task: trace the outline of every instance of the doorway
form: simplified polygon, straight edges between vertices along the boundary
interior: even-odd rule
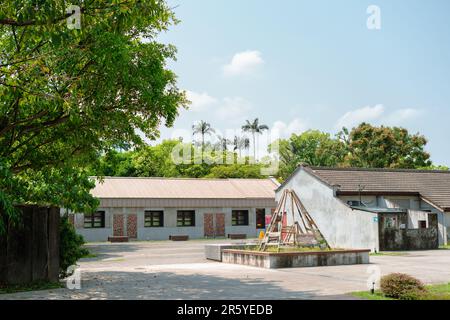
[[[223,213],[205,213],[204,216],[204,236],[208,238],[226,237],[225,236],[225,214]]]

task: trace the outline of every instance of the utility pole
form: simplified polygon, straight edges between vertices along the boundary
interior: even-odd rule
[[[362,192],[365,188],[367,186],[365,186],[360,183],[358,186],[359,194],[359,206],[361,207],[363,206],[362,199]]]

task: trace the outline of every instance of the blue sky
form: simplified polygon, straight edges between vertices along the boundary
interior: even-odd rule
[[[297,0],[272,1],[256,0],[168,0],[181,22],[159,37],[162,42],[174,44],[178,48],[177,61],[169,65],[178,74],[180,88],[187,90],[193,104],[190,111],[182,111],[173,128],[161,130],[163,139],[185,135],[180,130],[188,132],[195,121],[206,120],[225,135],[230,135],[226,130],[239,129],[245,119],[259,118],[283,137],[309,129],[318,129],[335,134],[343,124],[351,127],[364,120],[373,124],[397,125],[425,135],[429,140],[428,149],[435,163],[450,166],[449,130],[450,108],[450,0],[370,0],[314,0],[303,1]],[[366,23],[369,16],[366,10],[372,4],[381,9],[381,30],[368,30]]]

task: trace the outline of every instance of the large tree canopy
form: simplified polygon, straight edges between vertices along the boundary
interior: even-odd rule
[[[293,134],[289,139],[280,141],[280,165],[279,178],[286,179],[301,162],[314,166],[358,167],[371,168],[386,168],[423,169],[446,168],[433,166],[429,153],[424,150],[428,140],[420,134],[410,134],[406,129],[397,127],[373,126],[367,123],[363,123],[349,131],[346,127],[336,137],[332,137],[328,134],[313,130],[305,132],[299,135]]]
[[[87,176],[82,168],[96,158],[99,152],[115,147],[142,144],[141,132],[151,139],[158,136],[158,128],[163,122],[170,126],[177,115],[178,108],[187,104],[185,94],[177,88],[175,74],[166,68],[166,60],[175,58],[175,47],[156,42],[155,36],[177,21],[164,0],[72,0],[70,4],[79,6],[81,14],[81,29],[69,29],[66,24],[68,2],[61,0],[50,1],[40,0],[13,0],[0,3],[0,207],[8,212],[14,202],[29,202],[62,205],[75,209],[94,203],[88,201],[86,193],[92,185],[87,182]]]
[[[384,127],[386,126],[375,127],[364,122],[349,133],[346,129],[338,135],[345,144],[347,149],[347,153],[344,161],[344,165],[352,167],[385,168],[393,168],[412,169],[428,167],[432,165],[430,158],[430,154],[424,150],[428,141],[425,137],[419,134],[410,134],[407,129],[396,127]]]

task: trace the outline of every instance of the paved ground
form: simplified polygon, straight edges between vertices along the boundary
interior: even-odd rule
[[[378,266],[382,274],[394,272],[405,272],[428,283],[443,283],[450,282],[450,250],[443,250],[411,252],[401,256],[372,256],[370,265],[339,266],[335,267],[304,268],[269,270],[251,267],[225,264],[204,260],[204,244],[222,241],[191,241],[189,242],[140,242],[124,244],[95,244],[89,245],[91,252],[98,254],[97,258],[85,259],[80,262],[82,283],[80,290],[62,289],[4,295],[0,295],[0,299],[186,299],[351,299],[346,293],[353,291],[366,290],[366,283],[369,276],[368,267]]]

